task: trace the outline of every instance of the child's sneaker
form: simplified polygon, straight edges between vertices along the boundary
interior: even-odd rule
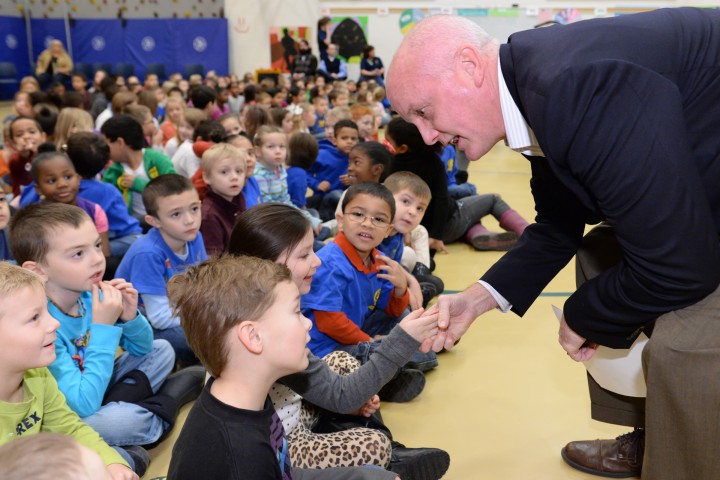
[[[125,446],[121,448],[126,451],[133,461],[134,465],[134,472],[140,477],[142,477],[146,471],[149,465],[151,460],[149,455],[146,449],[140,446],[133,445],[131,446]]]

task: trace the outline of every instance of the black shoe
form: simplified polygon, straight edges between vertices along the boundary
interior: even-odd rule
[[[421,371],[412,369],[403,368],[398,373],[396,377],[392,379],[380,390],[378,394],[382,400],[401,403],[409,402],[420,394],[424,388],[425,384],[425,376]]]
[[[428,304],[432,299],[438,295],[437,287],[432,283],[428,282],[419,282],[419,284],[422,296],[422,304],[423,308],[426,308]]]
[[[128,446],[120,447],[126,451],[133,461],[134,465],[134,472],[140,477],[142,477],[146,471],[149,465],[151,460],[149,455],[146,449],[140,446],[134,445],[132,446]]]
[[[388,469],[394,473],[398,474],[402,480],[439,480],[447,471],[450,464],[450,457],[448,453],[443,450],[434,448],[408,448],[397,442],[393,441],[391,461]]]
[[[180,406],[196,399],[200,394],[203,388],[205,377],[205,369],[201,366],[192,366],[183,369],[170,375],[165,381],[157,393],[157,395],[166,395],[176,400]]]

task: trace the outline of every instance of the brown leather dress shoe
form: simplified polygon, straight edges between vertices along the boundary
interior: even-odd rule
[[[603,477],[618,478],[640,477],[643,459],[645,435],[644,429],[637,428],[632,432],[622,435],[613,440],[576,441],[568,443],[561,451],[561,455],[564,461],[572,467],[587,473]]]

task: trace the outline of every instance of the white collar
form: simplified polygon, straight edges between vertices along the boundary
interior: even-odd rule
[[[526,155],[539,156],[545,156],[541,148],[534,133],[523,117],[518,107],[510,93],[504,78],[500,65],[500,61],[498,57],[498,78],[499,94],[504,125],[505,125],[506,136],[505,143],[511,149]]]

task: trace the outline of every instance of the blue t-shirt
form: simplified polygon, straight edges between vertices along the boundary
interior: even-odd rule
[[[78,196],[99,204],[105,212],[108,218],[110,239],[121,237],[142,232],[139,222],[128,213],[127,206],[119,190],[115,186],[105,183],[90,179],[81,179]],[[20,202],[21,207],[39,202],[40,198],[33,186],[34,182],[22,190]]]
[[[307,181],[307,172],[303,169],[299,167],[287,167],[287,174],[288,192],[292,202],[296,207],[301,208],[306,207]]]
[[[378,247],[379,250],[388,257],[399,263],[401,263],[402,256],[404,248],[404,235],[398,232],[393,235],[391,235],[384,239]]]
[[[116,278],[123,278],[132,283],[135,289],[141,294],[167,296],[166,283],[172,276],[184,272],[188,266],[197,264],[207,259],[207,255],[201,233],[192,241],[187,243],[187,258],[183,260],[177,256],[165,242],[158,229],[152,227],[147,234],[134,242],[123,258],[116,272]]]
[[[256,179],[253,177],[248,177],[245,186],[242,190],[245,199],[246,209],[250,208],[261,203],[262,203],[261,194],[259,186]]]
[[[368,316],[378,309],[384,310],[387,306],[394,287],[390,282],[377,277],[377,272],[365,273],[356,268],[338,244],[334,242],[322,248],[316,255],[323,261],[313,278],[311,291],[301,298],[302,313],[314,323],[310,332],[311,339],[308,346],[312,353],[321,358],[337,348],[341,344],[318,330],[314,318],[314,311],[342,312],[361,329]],[[375,249],[372,255],[373,260],[379,252]],[[341,233],[337,237],[345,237]]]
[[[339,151],[329,140],[323,140],[319,142],[319,153],[316,160],[308,171],[307,184],[317,194],[323,195],[327,192],[321,192],[317,190],[318,185],[323,181],[327,181],[331,184],[328,191],[337,190],[344,190],[345,188],[340,181],[340,176],[347,174],[348,168],[348,156]]]
[[[456,185],[456,180],[455,176],[458,172],[457,161],[457,155],[455,149],[452,145],[447,145],[442,152],[441,159],[444,163],[449,187]]]
[[[5,261],[10,261],[14,260],[12,256],[11,252],[9,248],[8,235],[8,229],[6,228],[1,230],[0,231],[0,260]]]

